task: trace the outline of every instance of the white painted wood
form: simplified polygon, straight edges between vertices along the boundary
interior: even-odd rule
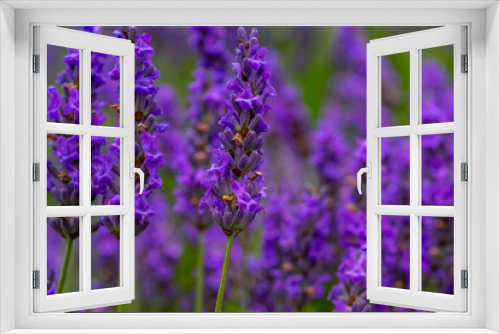
[[[126,167],[131,161],[135,161],[135,140],[134,136],[135,130],[135,69],[135,53],[133,45],[129,43],[130,52],[122,58],[120,69],[121,73],[120,80],[120,107],[123,112],[121,112],[121,123],[124,129],[129,132],[128,136],[122,137],[121,142],[121,163],[122,167],[120,175],[122,180],[121,185],[122,199],[120,203],[128,209],[126,214],[122,215],[121,226],[123,233],[121,237],[120,249],[123,266],[121,268],[121,285],[126,291],[122,296],[130,300],[134,299],[135,283],[135,201],[134,193],[135,191],[135,178],[130,178],[126,171]]]
[[[125,137],[129,134],[128,131],[122,128],[102,126],[80,125],[74,124],[60,123],[48,122],[46,126],[47,133],[54,133],[72,135],[84,135],[88,133],[92,136],[111,137]],[[88,122],[90,123],[90,119]]]
[[[141,9],[151,9],[155,10],[162,9],[176,10],[183,9],[198,9],[207,10],[216,8],[239,9],[265,9],[286,8],[303,10],[320,9],[320,10],[329,9],[339,10],[346,9],[355,9],[360,10],[368,8],[372,9],[409,9],[413,10],[418,9],[450,9],[450,4],[448,0],[402,1],[395,5],[393,1],[350,0],[338,1],[320,1],[316,0],[306,1],[272,0],[254,0],[230,1],[220,0],[216,1],[190,0],[185,1],[175,0],[158,1],[150,0],[141,0]],[[117,2],[121,2],[120,5],[123,9],[137,9],[136,1],[108,0],[95,1],[75,0],[61,3],[56,0],[49,1],[29,0],[6,0],[5,2],[17,9],[59,9],[63,8],[68,9],[109,9],[113,10],[117,9]],[[484,9],[496,2],[493,0],[467,0],[454,3],[452,8],[457,9]]]
[[[413,47],[410,51],[410,100],[409,104],[410,110],[410,127],[416,127],[419,123],[420,87],[420,51]],[[421,260],[418,256],[421,243],[418,232],[420,219],[413,211],[410,215],[410,293],[414,294],[418,291],[421,279],[419,276],[421,264]],[[419,137],[416,133],[410,132],[410,205],[412,208],[420,205],[420,188],[419,177],[421,168],[420,155]]]
[[[380,164],[379,139],[375,136],[371,135],[371,128],[378,128],[380,123],[380,115],[379,115],[381,91],[380,86],[380,78],[378,74],[380,70],[380,59],[372,54],[370,45],[368,43],[367,50],[367,138],[367,162],[370,162],[372,167],[372,178],[367,180],[366,192],[367,204],[367,251],[367,259],[366,263],[367,269],[367,287],[367,291],[371,291],[375,289],[379,286],[381,277],[380,260],[380,216],[376,214],[374,208],[381,206],[380,197]]]
[[[466,28],[458,26],[438,28],[371,41],[367,48],[367,158],[372,164],[374,179],[368,180],[367,211],[367,222],[368,226],[367,239],[367,297],[372,302],[418,309],[467,312],[467,289],[461,289],[460,271],[467,268],[467,183],[460,180],[460,162],[468,162],[467,155],[466,111],[467,107],[467,75],[461,72],[461,54],[467,54]],[[421,275],[421,216],[454,217],[454,296],[435,293],[422,292]],[[454,45],[454,123],[421,124],[421,50],[444,45]],[[454,207],[421,206],[421,134],[454,133],[455,142],[454,161]],[[410,290],[381,287],[381,218],[382,214],[397,215],[407,215],[410,219]],[[381,71],[380,60],[382,56],[402,52],[410,52],[410,124],[406,126],[383,128],[380,121],[381,115]],[[381,137],[410,136],[410,206],[381,206],[381,183],[380,166],[381,160],[380,143]]]
[[[274,1],[256,3],[251,9],[245,9],[245,15],[241,15],[241,9],[232,10],[227,7],[241,4],[225,2],[219,5],[212,0],[201,3],[178,2],[167,10],[157,9],[160,3],[154,2],[155,10],[139,10],[130,2],[121,2],[120,7],[127,6],[133,10],[118,9],[113,2],[113,11],[94,10],[105,2],[57,2],[50,3],[55,10],[20,10],[16,16],[16,63],[10,64],[16,67],[15,95],[16,177],[16,247],[2,254],[2,258],[16,256],[16,300],[8,299],[9,305],[15,305],[16,333],[171,333],[414,333],[492,333],[485,329],[485,289],[491,290],[492,284],[498,285],[499,278],[494,276],[495,271],[490,272],[489,281],[484,280],[485,258],[485,224],[493,221],[485,213],[484,170],[485,148],[485,77],[494,83],[499,79],[497,73],[485,69],[484,38],[493,35],[490,29],[485,30],[485,15],[478,2],[471,1],[470,6],[476,10],[457,10],[465,1],[393,2],[387,6],[392,10],[383,10],[378,1],[370,2],[370,8],[348,9],[329,9],[325,2],[316,5],[322,9],[312,9],[311,1],[302,1],[298,4],[287,2],[277,6]],[[30,281],[32,260],[28,260],[33,253],[31,236],[33,213],[25,208],[31,205],[32,184],[30,180],[32,143],[32,105],[25,92],[30,91],[32,76],[30,72],[31,40],[31,28],[32,23],[88,25],[239,25],[294,25],[317,26],[361,25],[376,26],[436,26],[447,24],[467,23],[471,27],[470,64],[471,74],[468,79],[472,86],[468,103],[474,112],[469,114],[469,147],[472,153],[469,187],[473,195],[469,202],[469,216],[475,227],[469,245],[471,272],[474,278],[469,281],[469,308],[467,313],[365,314],[210,314],[126,314],[33,314]],[[489,98],[498,97],[500,86],[488,85]],[[488,53],[491,64],[498,64],[498,56]],[[498,245],[500,241],[498,236],[490,234],[489,239]],[[486,258],[498,260],[500,254],[486,254]],[[46,1],[38,1],[35,6],[48,6]],[[488,295],[489,305],[499,302]],[[431,10],[438,2],[443,10]],[[4,145],[1,153],[10,148],[15,149],[11,145]],[[497,123],[488,125],[497,132]],[[350,6],[356,6],[358,1],[348,1]],[[60,9],[62,5],[78,9]],[[32,9],[33,2],[23,7]],[[412,9],[407,11],[401,5]]]
[[[237,333],[246,334],[302,334],[306,333],[315,334],[432,334],[494,334],[494,332],[484,329],[471,328],[447,329],[392,329],[388,328],[366,329],[314,329],[310,330],[301,328],[279,329],[269,328],[251,329],[193,329],[183,328],[181,329],[151,329],[147,330],[141,329],[125,329],[105,330],[99,329],[80,331],[82,330],[43,330],[21,329],[10,331],[4,334],[233,334]]]
[[[418,124],[402,126],[382,127],[377,128],[373,130],[373,135],[377,137],[389,137],[410,136],[412,133],[417,135],[438,134],[454,133],[454,126],[453,122],[448,122],[446,123],[424,124]]]
[[[15,150],[13,143],[15,139],[15,130],[13,114],[15,107],[15,81],[16,76],[14,63],[15,59],[15,12],[12,7],[0,1],[0,131],[0,274],[0,333],[13,329],[15,325],[15,314],[13,306],[15,295],[15,260],[13,256],[15,247],[14,243],[15,223],[15,200],[14,191],[16,187]]]
[[[99,205],[87,206],[81,205],[83,206],[50,206],[46,208],[46,213],[47,217],[65,217],[84,216],[89,212],[91,216],[100,216],[121,215],[125,214],[129,212],[130,208],[123,205]]]
[[[487,289],[485,300],[487,305],[486,312],[486,328],[496,332],[500,332],[500,259],[500,243],[497,239],[500,234],[500,175],[499,171],[500,161],[500,131],[498,130],[500,122],[500,49],[500,3],[497,2],[486,11],[486,27],[490,33],[486,38],[486,68],[489,75],[486,79],[486,116],[487,120],[485,128],[487,139],[484,146],[486,154],[485,169],[479,171],[487,175],[487,181],[484,186],[486,194],[485,207],[490,214],[486,216],[487,223],[485,244],[486,248],[485,260],[487,264],[485,276],[485,285]],[[473,163],[472,172],[476,167],[476,157],[473,155]],[[476,169],[481,169],[479,164]]]
[[[373,207],[373,213],[380,215],[397,215],[410,216],[412,213],[418,216],[439,217],[454,217],[455,212],[454,207],[450,206],[424,206],[418,205],[414,206],[404,205],[377,205]]]
[[[91,136],[117,137],[122,139],[120,170],[125,171],[125,161],[132,160],[134,152],[134,76],[135,72],[134,59],[134,46],[130,41],[67,29],[42,26],[35,27],[34,49],[40,56],[40,73],[34,75],[34,84],[35,98],[34,103],[35,127],[34,160],[40,163],[40,181],[34,185],[34,235],[35,247],[34,270],[40,270],[40,289],[33,290],[34,300],[34,312],[64,312],[98,307],[100,305],[114,305],[128,303],[134,298],[134,180],[121,174],[121,200],[124,205],[114,206],[91,206]],[[47,45],[55,45],[80,49],[80,114],[81,124],[54,124],[46,121],[47,100]],[[47,296],[47,217],[80,217],[79,256],[79,276],[80,292],[60,294]],[[47,176],[47,145],[46,137],[47,133],[80,135],[80,205],[71,207],[47,207],[46,192]],[[101,52],[121,57],[121,75],[120,79],[121,95],[121,116],[126,120],[122,128],[91,126],[91,52]],[[121,285],[117,288],[96,290],[91,290],[91,217],[107,215],[121,215],[120,266]]]

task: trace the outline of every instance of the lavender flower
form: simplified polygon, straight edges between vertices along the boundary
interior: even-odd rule
[[[186,154],[188,151],[188,143],[183,126],[185,119],[181,111],[179,102],[177,98],[177,93],[174,88],[161,82],[158,87],[157,101],[159,106],[163,112],[163,117],[168,124],[170,125],[169,130],[164,132],[159,142],[159,148],[162,153],[169,157],[169,163],[165,165],[166,170],[174,175],[182,171],[185,167],[187,161]]]
[[[136,129],[136,166],[142,168],[146,175],[146,190],[143,196],[136,194],[136,235],[140,233],[149,225],[150,219],[154,214],[150,209],[146,197],[155,189],[161,187],[161,180],[158,174],[158,168],[164,163],[163,156],[158,150],[157,139],[169,124],[156,122],[156,118],[162,111],[156,107],[155,97],[157,90],[154,84],[160,73],[152,66],[150,59],[154,51],[149,44],[149,36],[145,34],[137,36],[135,29],[131,28],[131,37],[136,39],[136,120],[139,124]],[[56,163],[48,160],[48,190],[60,205],[79,205],[79,136],[69,136],[48,134],[55,156],[60,160]],[[110,143],[104,138],[94,136],[91,141],[92,177],[92,202],[98,204],[120,204],[119,183],[120,139]],[[55,86],[48,87],[48,119],[52,121],[79,124],[79,54],[77,50],[69,49],[63,60],[66,66],[65,70],[58,74],[57,84],[62,86],[63,96],[59,95],[59,90]],[[113,57],[97,53],[92,53],[91,66],[92,71],[91,76],[92,125],[102,125],[106,120],[106,115],[102,111],[106,103],[99,100],[99,95],[111,80],[119,80],[119,62],[108,78],[103,75],[104,63],[113,59]],[[66,239],[71,240],[79,236],[79,218],[50,218],[47,223]],[[115,237],[119,239],[119,217],[102,217],[101,222],[92,224],[93,232],[102,223]],[[99,33],[100,29],[83,29],[89,31]],[[119,112],[119,106],[112,106]]]
[[[138,235],[147,228],[154,213],[149,207],[147,197],[156,189],[161,188],[162,181],[157,170],[165,163],[163,153],[159,150],[158,141],[162,133],[170,126],[165,122],[159,122],[158,118],[162,114],[162,110],[157,104],[156,98],[158,91],[155,81],[160,77],[160,71],[154,67],[151,59],[155,52],[151,44],[151,36],[146,33],[139,34],[137,27],[125,27],[112,33],[115,37],[129,39],[135,44],[135,118],[136,122],[135,167],[143,170],[145,174],[144,191],[142,195],[138,194],[138,184],[136,184],[135,207],[135,234]],[[110,221],[103,220],[103,224],[119,239],[119,221],[115,218]],[[118,81],[120,73],[119,63],[117,60],[115,68],[108,74],[112,80]],[[118,139],[115,143],[115,151],[119,151],[119,142]],[[118,194],[113,192],[115,200]]]
[[[182,298],[180,289],[175,279],[175,274],[182,252],[182,247],[179,241],[179,234],[174,227],[172,222],[168,219],[169,215],[167,201],[164,195],[158,192],[150,196],[149,201],[151,209],[156,213],[151,219],[150,227],[143,233],[141,237],[136,239],[136,272],[138,277],[141,277],[141,283],[139,288],[140,294],[136,297],[140,298],[139,303],[143,302],[148,310],[155,311],[187,311],[190,309],[178,309],[175,302]]]
[[[173,191],[176,198],[174,209],[185,221],[196,226],[197,232],[197,254],[196,295],[195,310],[199,312],[203,309],[204,266],[204,230],[213,224],[208,214],[201,214],[196,210],[206,190],[203,184],[207,170],[210,166],[212,151],[220,145],[220,141],[217,135],[219,128],[218,121],[223,113],[228,92],[224,84],[227,75],[226,66],[228,58],[224,42],[225,34],[225,29],[220,27],[188,27],[190,35],[189,42],[196,52],[198,57],[197,67],[193,72],[194,81],[189,85],[189,96],[190,108],[188,112],[188,120],[189,126],[186,138],[179,141],[175,137],[176,143],[172,146],[182,147],[182,151],[175,160],[174,167],[177,173],[176,178],[178,185]]]
[[[199,214],[196,209],[206,190],[202,183],[206,176],[206,172],[210,165],[211,152],[221,144],[217,135],[219,131],[218,121],[223,114],[225,106],[224,100],[229,96],[223,82],[226,78],[226,65],[228,58],[224,43],[225,31],[222,27],[190,27],[190,44],[196,51],[199,59],[198,66],[193,72],[194,81],[189,85],[190,96],[189,94],[190,108],[188,112],[190,126],[187,135],[187,145],[185,149],[187,153],[182,155],[182,161],[178,161],[179,169],[176,178],[180,186],[173,191],[177,200],[173,211],[180,214],[189,222],[196,225],[198,229],[203,230],[212,223],[208,214]]]
[[[256,263],[252,264],[251,271],[255,273],[254,286],[252,293],[252,308],[256,311],[303,311],[304,306],[313,301],[326,298],[325,284],[333,279],[333,272],[332,268],[335,262],[333,254],[333,245],[329,240],[329,236],[332,232],[328,213],[330,209],[325,198],[316,193],[303,193],[301,198],[293,199],[288,191],[275,195],[269,204],[269,211],[264,221],[263,250],[262,259]]]
[[[207,190],[200,202],[200,212],[203,213],[208,210],[214,222],[223,229],[225,234],[235,236],[246,228],[253,220],[258,212],[262,212],[264,208],[260,201],[266,196],[263,186],[263,175],[259,170],[262,160],[263,132],[267,132],[269,128],[263,118],[265,114],[270,108],[266,103],[268,98],[277,96],[269,82],[270,74],[266,67],[265,56],[268,50],[259,46],[258,41],[258,33],[255,28],[251,31],[249,39],[244,28],[238,28],[238,35],[239,46],[236,51],[236,62],[232,64],[236,76],[229,80],[227,86],[233,93],[231,97],[227,102],[227,112],[218,123],[225,128],[218,134],[222,144],[221,149],[214,152],[218,160],[208,172]]]
[[[335,307],[335,312],[366,312],[372,310],[366,299],[366,246],[363,247],[359,249],[353,248],[349,249],[344,260],[337,270],[337,276],[339,283],[331,289],[327,297]]]
[[[264,147],[265,151],[270,151],[274,153],[268,156],[268,162],[263,167],[271,190],[279,192],[285,190],[297,193],[302,192],[305,188],[304,180],[311,172],[310,166],[307,162],[311,146],[309,138],[310,134],[310,123],[308,117],[309,111],[303,100],[303,93],[300,87],[291,82],[288,76],[287,71],[276,51],[271,51],[268,57],[268,66],[273,69],[273,85],[280,93],[280,98],[270,101],[273,112],[268,114],[266,120],[270,127]],[[282,186],[286,189],[278,189]]]
[[[259,169],[262,162],[262,149],[264,141],[261,133],[268,131],[269,127],[264,121],[264,114],[271,108],[267,103],[267,98],[276,96],[274,89],[269,83],[270,73],[267,69],[267,64],[265,60],[267,49],[259,46],[257,29],[252,29],[248,39],[245,29],[241,27],[237,30],[239,46],[236,50],[236,62],[232,63],[235,76],[229,79],[226,87],[233,92],[230,99],[226,100],[227,112],[221,119],[219,123],[224,129],[220,131],[219,136],[222,144],[220,150],[213,151],[217,160],[209,170],[206,182],[206,194],[200,201],[199,210],[202,214],[208,210],[214,222],[221,228],[227,237],[226,247],[215,311],[221,313],[233,239],[253,221],[257,213],[265,211],[261,201],[266,195],[263,186],[263,174]]]

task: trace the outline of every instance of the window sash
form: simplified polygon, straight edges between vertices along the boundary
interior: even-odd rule
[[[466,130],[467,86],[467,76],[461,73],[461,54],[467,54],[465,39],[467,28],[458,26],[438,28],[371,41],[367,47],[367,160],[372,166],[372,178],[367,179],[367,298],[374,303],[434,311],[437,310],[466,312],[467,308],[467,289],[461,289],[460,278],[460,271],[467,268],[467,197],[467,183],[460,181],[460,162],[467,162]],[[421,291],[421,226],[420,221],[422,216],[454,217],[454,295],[448,295]],[[446,45],[454,45],[454,123],[421,124],[421,50]],[[424,134],[442,134],[454,132],[454,206],[447,207],[437,206],[424,206],[420,205],[421,193],[421,149],[420,136]],[[381,218],[384,214],[410,216],[410,286],[409,290],[384,287],[380,286],[382,274],[381,253]],[[406,126],[381,127],[381,56],[410,51],[410,124]],[[381,205],[381,137],[409,136],[410,142],[410,205]]]
[[[135,134],[134,109],[134,46],[130,41],[62,28],[39,26],[34,29],[34,54],[40,54],[40,73],[34,74],[34,161],[40,163],[40,182],[34,183],[34,263],[33,270],[40,270],[40,289],[34,289],[34,312],[71,311],[127,303],[134,299],[134,244],[135,238],[134,215],[134,181],[129,175],[129,163],[134,161],[134,138]],[[80,124],[51,123],[46,121],[47,99],[47,45],[52,45],[80,50]],[[80,288],[78,292],[67,293],[47,296],[47,217],[80,217],[79,256],[79,278]],[[80,182],[80,206],[47,206],[46,194],[47,190],[47,133],[74,135],[80,135]],[[115,288],[91,290],[91,216],[121,215],[120,258],[120,286]],[[91,126],[91,63],[91,52],[103,53],[120,57],[120,109],[121,127]],[[91,205],[91,136],[101,136],[121,139],[120,150],[120,206],[101,206]]]

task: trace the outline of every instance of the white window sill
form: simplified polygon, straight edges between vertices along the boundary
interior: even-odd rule
[[[98,330],[72,329],[46,330],[20,329],[6,332],[5,334],[97,334],[187,334],[233,334],[237,333],[246,334],[251,334],[255,333],[262,334],[350,334],[406,334],[473,334],[477,334],[496,333],[486,329],[316,329],[312,330],[302,329],[247,329],[209,329],[205,330],[195,329],[152,329],[146,330],[137,329],[123,330],[119,329],[115,330]]]

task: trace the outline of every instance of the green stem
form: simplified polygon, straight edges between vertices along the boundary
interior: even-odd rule
[[[198,239],[197,260],[196,295],[195,308],[195,312],[202,312],[203,298],[204,273],[204,231],[200,230],[198,234]]]
[[[69,263],[71,255],[72,247],[73,243],[73,239],[69,238],[67,239],[65,255],[64,257],[62,269],[59,277],[58,284],[56,290],[56,294],[59,294],[63,292],[65,282],[68,270]]]
[[[223,265],[220,282],[217,298],[215,309],[215,312],[222,312],[222,307],[224,296],[226,282],[230,260],[231,253],[234,236],[233,234],[227,236],[227,240],[225,252]]]

